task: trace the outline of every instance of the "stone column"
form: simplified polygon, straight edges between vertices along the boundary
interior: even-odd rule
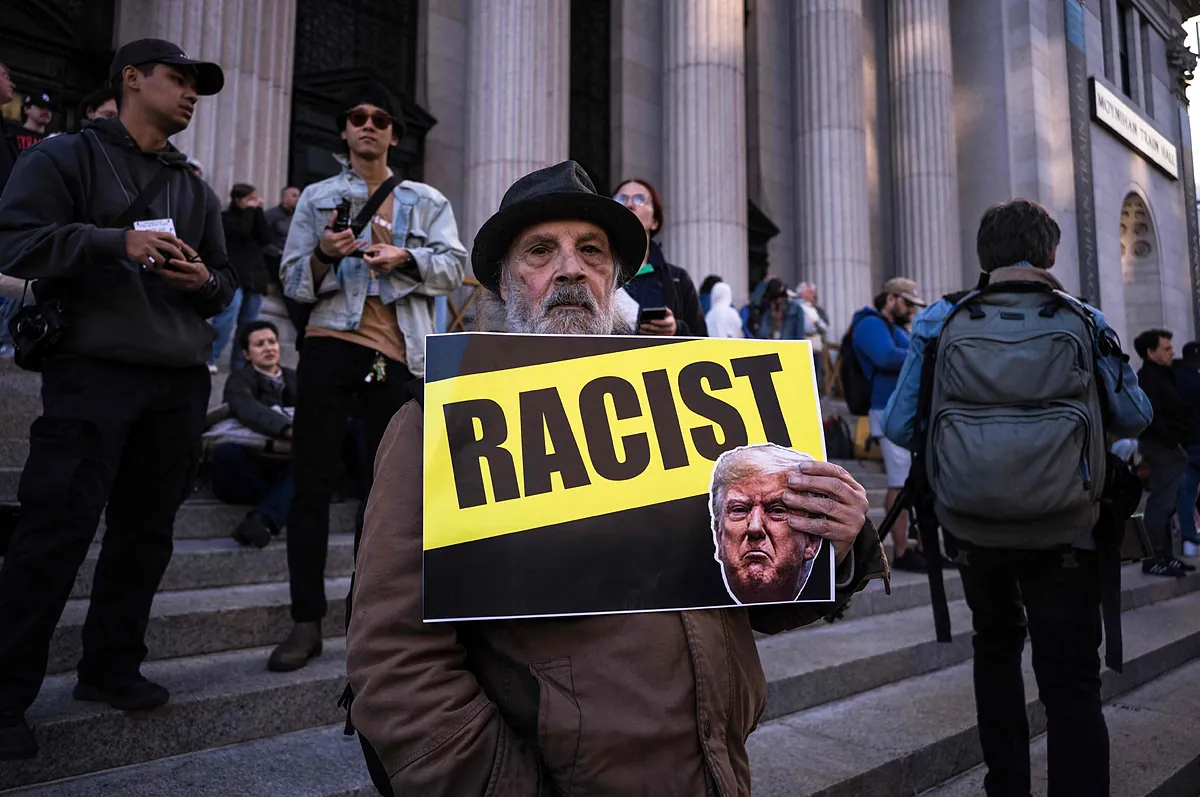
[[[202,162],[205,178],[223,200],[234,182],[247,182],[256,186],[269,205],[274,203],[285,181],[288,155],[296,10],[296,0],[121,0],[114,46],[141,37],[163,38],[178,44],[193,58],[213,61],[221,65],[226,79],[223,91],[214,97],[202,97],[190,127],[172,139],[173,145]]]
[[[797,3],[793,10],[795,82],[797,115],[796,140],[796,210],[798,233],[796,244],[800,276],[816,284],[821,302],[831,317],[831,337],[840,337],[856,309],[869,304],[876,286],[871,286],[870,231],[864,108],[863,29],[862,0],[830,0],[820,3]]]
[[[469,248],[475,232],[498,207],[505,191],[518,178],[530,172],[568,159],[569,136],[569,72],[570,0],[470,0],[468,22],[467,139],[465,165],[466,207],[459,227]]]
[[[665,0],[663,23],[665,45],[663,54],[665,135],[663,203],[666,211],[663,245],[667,259],[688,270],[697,286],[708,274],[717,274],[732,287],[735,304],[745,301],[748,291],[747,180],[745,114],[745,48],[744,3],[724,0]]]
[[[960,252],[955,136],[952,114],[953,84],[948,0],[894,0],[889,4],[888,23],[892,125],[895,244],[894,274],[915,279],[925,297],[937,297],[963,288]]]

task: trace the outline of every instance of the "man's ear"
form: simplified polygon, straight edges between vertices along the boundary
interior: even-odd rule
[[[340,133],[340,138],[344,141],[348,140],[347,139],[347,135],[344,129]]]
[[[398,146],[399,138],[394,135],[392,135],[390,146],[394,148]]]
[[[502,278],[499,282],[499,294],[502,300],[506,303],[509,299],[509,293],[508,288],[507,281]]]
[[[814,535],[809,535],[807,543],[805,547],[805,560],[813,559],[818,555],[823,539]]]

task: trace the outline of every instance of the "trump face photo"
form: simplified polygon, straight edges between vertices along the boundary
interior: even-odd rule
[[[720,564],[724,581],[730,595],[739,603],[747,604],[796,601],[808,578],[822,543],[819,537],[792,530],[789,521],[792,511],[784,502],[784,495],[789,493],[788,478],[814,459],[807,455],[772,443],[739,448],[723,453],[715,463],[709,497],[716,559]]]

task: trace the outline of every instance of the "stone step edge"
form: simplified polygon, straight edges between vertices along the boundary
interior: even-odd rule
[[[1171,692],[1200,682],[1200,660],[1193,660],[1115,699],[1103,707],[1110,738],[1110,773],[1112,794],[1144,797],[1195,797],[1200,791],[1200,749],[1192,741],[1200,731],[1200,717],[1183,713],[1169,713],[1143,705],[1136,705],[1142,694],[1154,690]],[[986,767],[982,764],[922,793],[918,797],[973,797],[982,793]],[[1043,733],[1030,740],[1030,754],[1033,794],[1045,795],[1047,785],[1043,777],[1047,770],[1047,735]],[[1144,719],[1159,716],[1168,727],[1161,727],[1161,733],[1147,736]]]
[[[0,770],[0,788],[9,788],[142,763],[344,720],[344,712],[335,705],[345,685],[345,637],[326,639],[323,653],[306,667],[287,673],[271,673],[266,668],[269,646],[147,662],[142,673],[172,690],[172,700],[159,710],[129,715],[99,704],[74,701],[70,695],[75,683],[74,673],[48,676],[38,700],[27,715],[44,750],[34,761],[11,764]]]
[[[759,655],[768,674],[768,701],[761,721],[767,721],[855,695],[886,684],[931,672],[969,660],[972,655],[970,614],[963,599],[948,602],[954,634],[951,643],[938,643],[935,638],[931,613],[926,592],[926,604],[912,608],[829,624],[817,623],[789,632],[759,639]],[[840,638],[858,635],[863,625],[877,626],[886,623],[889,627],[881,631],[873,628],[872,641],[881,644],[878,652],[813,669],[804,665],[788,666],[792,650],[810,648],[828,639],[835,646]],[[1190,595],[1200,590],[1200,573],[1194,573],[1183,579],[1148,581],[1123,588],[1121,594],[1123,618],[1138,608]],[[894,627],[899,637],[911,637],[914,624],[926,627],[926,638],[915,642],[905,640],[889,645],[888,632]]]
[[[304,794],[308,797],[378,797],[364,764],[357,737],[342,737],[342,725],[336,724],[307,729],[222,746],[0,792],[4,797],[93,797],[128,793],[132,785],[150,782],[165,783],[173,794],[186,794],[192,797],[226,797],[232,795]]]
[[[978,729],[972,709],[970,722],[965,728],[954,730],[921,747],[900,752],[893,757],[864,771],[855,772],[821,789],[819,797],[856,797],[869,793],[874,797],[908,797],[934,787],[979,765],[983,760],[978,744]],[[1125,659],[1123,674],[1104,668],[1101,674],[1101,697],[1105,705],[1200,655],[1200,625],[1179,638],[1155,644],[1134,657]],[[1031,690],[1026,677],[1026,708],[1032,739],[1045,731],[1045,718],[1035,688]],[[817,711],[827,713],[837,710],[837,703],[864,698],[872,689],[837,701],[796,712]],[[1129,613],[1152,614],[1160,607],[1158,603],[1133,609]],[[1022,673],[1029,671],[1029,648],[1027,644]],[[1171,600],[1187,602],[1192,596],[1184,595]],[[1200,618],[1200,602],[1191,614]],[[915,678],[931,678],[933,672]],[[970,663],[965,662],[954,667],[967,667]],[[938,773],[934,778],[927,775],[931,771]]]

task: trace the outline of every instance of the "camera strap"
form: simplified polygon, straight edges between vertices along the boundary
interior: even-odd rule
[[[351,223],[357,234],[368,225],[387,197],[402,180],[400,176],[394,172],[373,192],[366,204]]]

